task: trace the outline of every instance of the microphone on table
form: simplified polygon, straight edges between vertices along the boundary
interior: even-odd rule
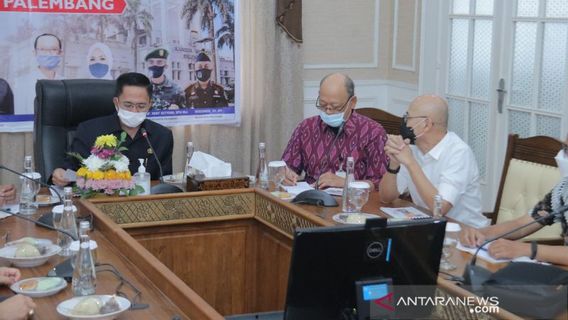
[[[159,175],[160,184],[151,187],[151,194],[162,194],[173,193],[184,192],[176,186],[170,184],[164,183],[163,178],[163,172],[160,160],[159,160],[153,147],[148,137],[148,133],[144,127],[140,129],[142,135],[145,139],[153,155],[158,167],[159,171]]]
[[[523,229],[547,219],[553,218],[559,216],[568,210],[568,204],[551,213],[540,217],[528,223],[513,229],[509,231],[484,241],[476,250],[469,264],[466,265],[463,276],[465,285],[470,285],[473,292],[480,291],[484,282],[493,274],[488,270],[482,267],[476,265],[476,261],[479,251],[483,249],[485,246],[494,241],[505,237]]]
[[[71,258],[69,258],[57,265],[51,270],[49,271],[48,276],[64,278],[67,282],[71,282],[73,272],[73,268],[71,265]],[[42,222],[17,213],[14,213],[8,210],[0,209],[0,212],[2,212],[21,219],[31,222],[48,229],[62,233],[70,237],[74,241],[78,241],[78,237],[67,231]]]
[[[63,203],[62,197],[61,196],[59,192],[52,186],[39,180],[32,179],[32,178],[15,170],[8,168],[3,165],[0,165],[0,169],[3,169],[26,179],[31,180],[38,183],[43,186],[46,187],[52,192],[57,195],[58,199],[59,199],[59,203]],[[43,227],[46,225],[53,227],[52,215],[50,211],[40,217],[38,220],[33,220],[36,221],[42,222],[37,224]]]
[[[299,194],[290,202],[300,204],[305,204],[328,207],[337,207],[338,204],[334,197],[327,193],[323,191],[319,190],[319,181],[321,173],[316,180],[315,185],[315,190],[310,190],[304,191]],[[332,142],[331,147],[334,147],[338,138],[344,130],[345,120],[340,126],[338,131]],[[327,170],[329,168],[330,152],[326,152],[325,161]],[[320,166],[324,163],[324,162],[320,162]]]

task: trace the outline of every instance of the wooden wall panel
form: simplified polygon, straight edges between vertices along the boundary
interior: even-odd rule
[[[246,285],[248,276],[246,265],[247,238],[251,232],[252,223],[244,221],[226,223],[210,223],[206,225],[176,226],[128,230],[139,242],[218,311],[224,315],[246,313],[250,307],[247,295]]]
[[[288,278],[292,247],[292,240],[259,223],[257,248],[258,252],[256,259],[257,270],[256,303],[256,312],[282,310],[284,309],[287,288]]]

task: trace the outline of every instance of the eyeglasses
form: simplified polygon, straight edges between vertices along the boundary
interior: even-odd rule
[[[96,265],[96,272],[109,272],[113,274],[121,281],[115,290],[115,295],[128,299],[131,303],[130,311],[131,310],[147,309],[150,305],[142,303],[138,303],[141,295],[141,291],[125,278],[122,275],[113,265],[106,263],[101,263]],[[122,288],[125,284],[132,290],[134,294],[131,299],[128,296],[125,292],[121,291]]]
[[[353,96],[352,94],[345,103],[340,107],[329,106],[329,104],[323,104],[325,105],[320,104],[320,99],[319,95],[316,101],[316,108],[320,110],[320,111],[327,112],[328,110],[332,112],[333,113],[338,113],[343,112],[349,102]]]
[[[562,143],[561,150],[563,150],[564,153],[567,158],[568,156],[568,145],[564,143]]]
[[[430,117],[426,116],[409,116],[407,111],[403,116],[403,121],[406,122],[407,122],[407,120],[415,118],[421,118],[426,119]]]
[[[124,102],[121,106],[125,109],[129,111],[135,111],[133,110],[142,111],[146,111],[150,108],[150,104],[144,103],[140,103],[136,104],[128,102]]]

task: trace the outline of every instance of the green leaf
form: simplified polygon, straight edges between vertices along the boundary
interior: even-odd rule
[[[84,159],[79,153],[73,152],[67,152],[68,155],[76,159],[82,163],[83,163]]]

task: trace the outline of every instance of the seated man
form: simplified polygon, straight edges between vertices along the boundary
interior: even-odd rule
[[[134,174],[137,170],[139,163],[137,159],[141,158],[145,159],[147,173],[151,173],[151,179],[160,179],[159,169],[151,149],[140,129],[144,128],[162,166],[164,175],[172,173],[173,136],[170,130],[150,120],[146,119],[146,115],[151,106],[152,85],[147,77],[138,73],[126,73],[119,76],[117,80],[115,96],[113,100],[118,113],[111,115],[89,120],[79,124],[69,152],[79,153],[84,158],[89,157],[90,151],[98,135],[113,134],[119,137],[122,131],[127,132],[127,137],[123,146],[129,149],[123,152],[129,159],[129,170]],[[69,156],[65,160],[62,168],[55,169],[52,175],[52,180],[56,185],[63,186],[69,183],[65,178],[65,169],[77,170],[80,166],[77,160]]]
[[[528,214],[515,219],[498,224],[479,229],[465,227],[460,234],[460,242],[464,245],[470,247],[474,247],[482,245],[485,240],[495,237],[527,224],[541,217],[548,216],[547,218],[524,228],[510,235],[503,239],[499,239],[491,243],[488,249],[488,253],[496,259],[512,259],[523,256],[538,260],[555,264],[568,265],[568,247],[564,246],[538,245],[535,241],[528,243],[514,240],[520,239],[541,229],[542,227],[556,223],[561,223],[565,244],[568,239],[568,213],[565,206],[568,204],[568,173],[561,170],[563,177],[559,183],[547,194],[544,197]],[[562,161],[568,161],[568,155],[564,155],[561,159],[556,158],[557,162]],[[558,213],[557,217],[549,216],[552,213]]]
[[[356,180],[366,180],[376,189],[386,169],[387,160],[384,150],[386,139],[386,133],[380,124],[366,117],[353,112],[358,98],[354,94],[354,85],[352,80],[344,74],[335,73],[326,76],[321,80],[319,95],[316,106],[321,115],[308,118],[302,121],[295,130],[282,156],[288,167],[284,184],[295,184],[299,174],[305,171],[305,180],[310,184],[318,182],[318,188],[335,187],[344,187],[344,173],[347,157],[353,157],[355,162],[354,175]]]
[[[433,210],[434,200],[434,195],[441,195],[442,199],[441,214],[452,218],[462,223],[477,227],[483,227],[489,224],[489,220],[482,215],[481,198],[478,169],[472,150],[455,133],[447,131],[448,115],[448,106],[444,99],[436,96],[420,96],[413,100],[410,105],[401,125],[401,136],[389,135],[385,151],[390,158],[387,172],[380,185],[382,202],[388,203],[394,200],[407,189],[416,205]]]

